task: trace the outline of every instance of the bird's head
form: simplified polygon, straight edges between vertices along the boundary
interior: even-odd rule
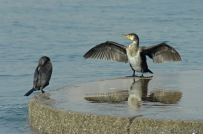
[[[133,41],[139,42],[139,38],[135,33],[132,33],[128,34],[122,34],[123,37],[128,38]]]
[[[46,62],[50,61],[50,58],[46,56],[44,56],[40,58],[38,64],[38,66],[43,66]]]

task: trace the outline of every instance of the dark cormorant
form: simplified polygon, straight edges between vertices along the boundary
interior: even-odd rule
[[[33,88],[27,92],[24,96],[29,96],[32,92],[37,90],[41,90],[42,93],[44,93],[43,89],[47,86],[49,85],[49,83],[52,73],[52,64],[49,57],[45,56],[44,56],[40,58],[38,64],[38,65],[35,70],[33,84]]]
[[[88,51],[84,56],[85,59],[90,58],[108,60],[110,60],[127,63],[128,59],[133,72],[133,75],[131,76],[135,76],[135,71],[137,72],[141,72],[143,77],[143,73],[147,73],[148,72],[153,74],[153,72],[148,69],[146,55],[152,59],[154,63],[160,63],[172,61],[181,61],[181,58],[179,54],[174,48],[170,46],[165,43],[162,43],[155,45],[147,47],[146,46],[140,47],[139,44],[139,39],[137,35],[133,33],[125,35],[124,34],[121,36],[128,38],[133,41],[129,46],[125,46],[112,41],[107,41],[98,45],[97,45]]]

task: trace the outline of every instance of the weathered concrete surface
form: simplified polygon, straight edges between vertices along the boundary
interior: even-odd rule
[[[151,79],[123,78],[94,82],[70,87],[66,87],[52,91],[48,93],[35,95],[30,101],[29,106],[29,119],[31,127],[41,133],[48,133],[52,134],[61,133],[75,133],[80,134],[85,133],[90,134],[105,133],[112,134],[110,133],[139,134],[145,133],[156,134],[184,133],[193,134],[203,134],[203,121],[202,110],[203,112],[202,97],[203,92],[202,83],[203,70],[196,70],[198,71],[182,72],[174,74],[156,75]]]
[[[130,126],[129,133],[132,134],[153,134],[202,134],[203,132],[203,121],[193,121],[175,120],[166,120],[154,119],[140,118],[136,118],[132,123]]]
[[[74,133],[81,134],[98,134],[103,133],[101,134],[124,133],[128,133],[130,124],[131,117],[116,117],[105,115],[101,115],[85,114],[77,112],[73,112],[66,110],[60,110],[55,108],[50,105],[51,100],[49,99],[48,94],[44,95],[37,95],[30,101],[29,108],[29,117],[32,128],[42,133],[57,134],[62,134],[60,133],[67,134],[67,133],[74,134]]]

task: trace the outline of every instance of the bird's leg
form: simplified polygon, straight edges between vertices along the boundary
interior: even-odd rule
[[[131,76],[135,76],[135,70],[133,70],[133,75]]]
[[[140,77],[145,77],[143,75],[143,71],[142,74]]]
[[[133,74],[132,76],[125,76],[128,77],[140,77],[136,75],[135,74],[135,70],[133,69],[132,68]]]
[[[140,77],[136,75],[135,74],[135,70],[133,70],[133,73],[132,77]]]

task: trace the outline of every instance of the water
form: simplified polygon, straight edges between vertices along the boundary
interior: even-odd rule
[[[191,71],[187,71],[177,72],[162,74],[154,74],[154,77],[146,77],[143,79],[128,77],[122,77],[114,79],[110,79],[80,84],[76,86],[69,86],[55,90],[52,90],[49,95],[50,98],[46,100],[45,106],[48,102],[48,104],[59,109],[85,113],[91,114],[130,117],[141,116],[144,118],[162,119],[185,120],[203,120],[202,111],[203,107],[202,103],[198,103],[201,99],[203,93],[201,79],[203,74],[203,70],[195,70]],[[54,102],[51,100],[55,100]]]
[[[150,70],[157,74],[171,72],[178,72],[184,70],[190,70],[203,69],[202,55],[203,45],[203,30],[203,15],[202,0],[192,2],[183,0],[178,2],[174,0],[165,2],[156,0],[149,2],[136,1],[132,0],[127,2],[119,0],[119,1],[112,0],[107,2],[90,0],[91,1],[82,1],[78,0],[72,1],[63,0],[57,1],[51,0],[22,0],[18,1],[10,0],[11,1],[1,0],[0,9],[0,86],[0,125],[1,133],[34,133],[28,126],[28,104],[30,97],[40,92],[35,92],[29,97],[22,96],[32,87],[32,81],[35,68],[38,60],[41,56],[45,55],[51,58],[53,65],[53,72],[50,84],[45,90],[47,91],[68,85],[73,85],[78,83],[82,83],[121,76],[131,75],[132,72],[128,64],[106,61],[88,59],[88,60],[83,59],[83,54],[95,45],[107,40],[111,40],[123,44],[129,44],[131,41],[121,37],[121,34],[136,32],[140,38],[140,45],[151,45],[166,41],[176,49],[182,57],[182,62],[161,64],[155,64],[150,60],[148,60]]]

